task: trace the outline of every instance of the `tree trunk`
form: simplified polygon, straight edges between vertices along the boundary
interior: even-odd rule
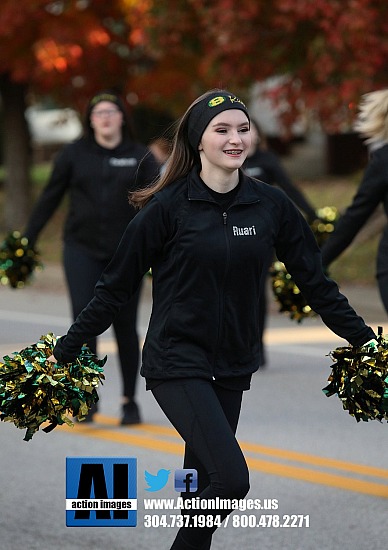
[[[0,92],[2,101],[4,133],[3,138],[3,159],[5,171],[4,192],[4,211],[2,223],[3,228],[7,231],[23,228],[26,224],[31,203],[31,186],[30,171],[31,165],[30,132],[25,118],[27,85],[13,82],[7,74],[1,74],[0,79]]]

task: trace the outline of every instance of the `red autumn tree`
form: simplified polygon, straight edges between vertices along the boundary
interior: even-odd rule
[[[25,223],[30,204],[29,168],[30,164],[30,142],[24,114],[30,96],[48,94],[62,100],[66,105],[83,106],[86,99],[98,89],[109,87],[123,88],[134,72],[146,62],[139,40],[138,26],[134,25],[136,6],[140,2],[125,0],[112,0],[108,2],[104,0],[52,0],[2,0],[0,11],[0,88],[3,118],[3,161],[6,169],[5,188],[5,227],[9,229],[21,226]],[[125,7],[129,18],[125,19]]]
[[[151,6],[152,19],[148,35],[157,63],[140,81],[144,89],[143,98],[151,101],[155,98],[172,98],[184,88],[187,71],[191,71],[192,78],[186,89],[185,99],[210,86],[227,86],[236,90],[245,90],[253,83],[275,75],[286,75],[285,85],[273,96],[274,102],[288,103],[288,109],[284,111],[285,126],[291,123],[301,103],[315,110],[327,131],[341,131],[349,127],[360,95],[373,89],[388,85],[387,59],[388,55],[388,4],[376,0],[243,0],[155,0]],[[161,75],[161,71],[169,73],[172,86],[168,87],[164,79],[154,78]]]
[[[388,4],[375,0],[302,0],[295,2],[288,0],[278,0],[279,16],[276,21],[285,30],[290,61],[284,60],[284,67],[302,82],[304,95],[307,104],[315,108],[325,128],[330,132],[348,130],[353,119],[355,108],[362,94],[388,85],[387,61],[388,57]],[[309,37],[298,46],[298,40],[292,42],[291,37]]]
[[[64,104],[79,107],[97,88],[114,86],[137,95],[141,102],[180,114],[189,101],[209,87],[229,87],[244,96],[252,84],[275,75],[286,75],[285,85],[273,95],[273,100],[288,106],[283,111],[285,127],[290,125],[301,104],[315,110],[327,131],[342,131],[349,127],[354,110],[362,93],[388,85],[388,4],[379,0],[200,0],[27,0],[2,0],[0,11],[0,89],[4,122],[3,157],[7,170],[6,185],[6,228],[23,224],[29,204],[28,183],[29,141],[24,116],[25,107],[31,94],[47,94],[62,98]]]

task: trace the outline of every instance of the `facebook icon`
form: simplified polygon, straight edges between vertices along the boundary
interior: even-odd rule
[[[176,492],[196,492],[198,488],[198,475],[197,470],[193,469],[180,469],[175,471],[174,485]]]

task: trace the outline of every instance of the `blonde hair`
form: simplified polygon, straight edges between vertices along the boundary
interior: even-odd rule
[[[365,142],[369,144],[388,142],[388,89],[371,92],[363,95],[359,107],[359,112],[354,124],[354,129],[364,137],[367,138]]]

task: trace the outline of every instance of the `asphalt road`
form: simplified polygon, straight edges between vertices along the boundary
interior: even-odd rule
[[[329,351],[345,343],[327,330],[319,320],[308,320],[298,325],[276,311],[272,305],[266,337],[269,360],[268,366],[254,375],[252,389],[245,395],[238,436],[248,461],[251,473],[251,490],[246,498],[277,502],[277,509],[235,511],[226,527],[221,527],[214,536],[213,550],[331,550],[336,547],[345,550],[381,549],[386,547],[388,507],[388,468],[386,446],[387,426],[378,422],[358,423],[345,411],[337,397],[326,398],[322,392],[330,372]],[[109,330],[101,339],[100,355],[107,353],[106,380],[100,391],[100,412],[94,425],[77,424],[73,429],[60,427],[48,434],[39,431],[30,442],[23,441],[24,432],[9,423],[0,423],[0,482],[1,486],[0,545],[1,550],[75,550],[93,549],[98,550],[168,550],[177,529],[172,527],[145,527],[146,515],[165,515],[172,516],[171,510],[147,511],[143,500],[151,496],[146,491],[144,471],[155,472],[163,468],[173,471],[181,467],[182,443],[160,411],[151,394],[145,391],[143,380],[139,379],[138,396],[144,423],[137,427],[120,427],[120,379],[112,335]],[[136,527],[66,527],[65,509],[66,457],[87,457],[133,457],[137,458],[138,514]],[[0,289],[0,358],[36,341],[46,332],[65,333],[70,321],[69,308],[59,271],[41,273],[35,284],[23,290]],[[345,291],[360,314],[375,327],[386,322],[375,289],[350,288]],[[144,334],[150,309],[149,282],[143,293],[138,330]],[[152,496],[173,499],[178,495],[169,484]],[[300,527],[277,527],[277,515],[280,523],[286,524],[285,517],[295,516],[294,524],[301,523]]]

